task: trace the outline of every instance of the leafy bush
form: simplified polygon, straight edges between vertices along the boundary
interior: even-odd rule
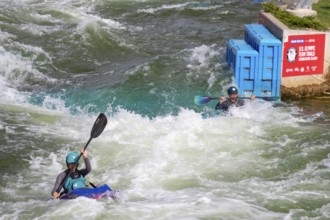
[[[321,31],[325,31],[328,29],[326,25],[317,20],[317,18],[312,16],[300,17],[294,15],[275,5],[273,1],[272,1],[268,3],[263,3],[263,7],[264,11],[270,13],[281,21],[290,28],[293,29],[304,29],[304,28],[317,30]]]

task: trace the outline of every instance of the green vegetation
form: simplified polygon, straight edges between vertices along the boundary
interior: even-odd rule
[[[274,16],[280,20],[291,29],[311,29],[323,31],[327,31],[329,26],[324,23],[323,20],[319,20],[318,18],[311,16],[307,16],[302,18],[294,15],[275,5],[273,1],[269,2],[271,3],[263,3],[263,7],[264,11],[270,13]],[[330,12],[328,12],[330,3],[322,3],[323,5],[321,6],[324,11],[324,13],[322,13],[322,16]],[[324,1],[325,2],[329,0],[324,0],[317,3],[319,4]],[[328,20],[329,23],[329,14],[327,18]],[[319,14],[318,10],[317,11]],[[324,18],[323,16],[322,19]]]
[[[328,0],[322,0],[317,3],[312,5],[313,9],[313,10],[317,11],[317,18],[329,28],[330,26],[330,1]]]

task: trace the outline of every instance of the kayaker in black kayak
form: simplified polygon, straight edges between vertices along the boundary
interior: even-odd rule
[[[65,194],[73,190],[74,189],[86,187],[85,178],[84,178],[91,170],[91,165],[89,160],[87,156],[87,152],[86,150],[81,152],[85,162],[85,169],[78,170],[77,167],[78,169],[79,164],[77,160],[79,156],[80,155],[76,152],[72,152],[68,153],[66,158],[66,162],[68,169],[60,173],[57,177],[55,184],[51,193],[53,197],[53,198],[57,198],[61,195],[60,194],[56,192],[56,191],[70,170],[71,170],[71,174],[70,175],[67,179],[63,186]]]
[[[238,95],[238,91],[236,87],[232,86],[230,87],[229,87],[227,91],[228,95],[228,98],[222,97],[220,97],[220,99],[218,103],[215,108],[217,110],[219,110],[228,111],[230,107],[235,106],[237,107],[242,106],[245,104],[244,100],[239,98]],[[253,101],[255,98],[255,96],[251,95],[250,98]]]

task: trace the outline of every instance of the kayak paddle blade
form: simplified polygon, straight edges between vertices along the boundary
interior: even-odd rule
[[[206,104],[212,100],[217,99],[219,98],[215,98],[207,96],[195,96],[194,99],[194,103],[197,105],[201,105]]]
[[[102,113],[100,113],[100,114],[96,120],[91,131],[91,138],[95,138],[99,136],[103,131],[107,124],[107,117]]]

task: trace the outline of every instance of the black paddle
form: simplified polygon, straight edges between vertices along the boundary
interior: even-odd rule
[[[106,116],[102,113],[100,113],[100,114],[94,123],[93,127],[91,131],[90,137],[87,143],[84,148],[84,152],[85,151],[92,139],[98,137],[103,131],[107,124],[107,120]],[[56,192],[59,193],[61,190],[67,179],[70,175],[71,173],[71,169],[66,175],[65,177],[58,188],[57,188]],[[80,153],[79,158],[78,156],[77,163],[78,163],[82,155],[82,153]]]
[[[200,96],[195,96],[194,99],[195,104],[200,105],[206,104],[211,101],[214,100],[219,100],[219,97]],[[257,96],[256,98],[262,99],[266,101],[277,101],[281,98],[279,97],[261,97]],[[250,99],[250,97],[240,97],[238,98],[245,99]]]

